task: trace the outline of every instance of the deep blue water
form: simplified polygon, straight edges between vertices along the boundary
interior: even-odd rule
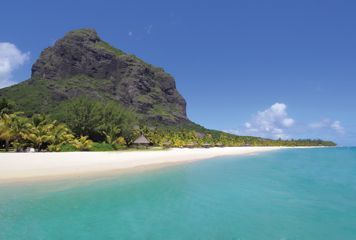
[[[55,182],[0,185],[0,239],[11,240],[24,239],[28,240],[37,239],[160,239],[205,239],[258,239],[265,240],[274,239],[349,240],[356,239],[356,148],[328,148],[326,149],[303,149],[283,150],[245,157],[227,157],[162,168],[154,170],[137,171],[99,179],[68,180]]]

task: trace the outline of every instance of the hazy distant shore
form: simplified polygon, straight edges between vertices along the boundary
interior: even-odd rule
[[[5,182],[18,181],[37,178],[41,179],[72,176],[80,177],[88,174],[109,172],[139,167],[192,161],[197,160],[207,159],[220,156],[237,155],[245,155],[282,149],[288,147],[227,147],[223,148],[215,148],[175,149],[156,151],[110,152],[77,152],[47,153],[0,153],[0,182]]]

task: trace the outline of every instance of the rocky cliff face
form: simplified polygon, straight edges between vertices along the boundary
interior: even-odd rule
[[[125,53],[118,49],[114,48],[104,41],[100,39],[95,30],[87,29],[82,29],[70,32],[63,38],[59,40],[51,47],[45,49],[33,66],[31,79],[14,86],[0,90],[0,96],[4,96],[14,100],[26,110],[33,110],[33,112],[49,111],[60,102],[84,95],[99,99],[108,99],[117,101],[136,112],[144,119],[170,124],[188,121],[186,114],[186,102],[177,90],[173,77],[160,68],[148,64],[134,56]],[[27,98],[30,103],[23,99]]]

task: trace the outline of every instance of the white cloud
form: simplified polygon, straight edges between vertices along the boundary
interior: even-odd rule
[[[12,74],[14,70],[15,70],[26,62],[29,58],[29,53],[22,53],[14,44],[6,42],[0,42],[0,88],[6,87],[14,84],[16,83],[12,81]]]
[[[238,135],[247,135],[275,139],[280,138],[284,139],[295,138],[310,138],[333,139],[343,136],[343,137],[348,134],[341,121],[337,120],[332,120],[328,118],[324,118],[318,121],[307,124],[300,121],[296,125],[296,121],[287,114],[287,105],[283,103],[275,103],[270,107],[263,111],[258,112],[250,121],[245,122],[242,126],[224,131],[226,132]]]
[[[316,122],[309,124],[309,128],[316,129],[323,129],[325,130],[330,129],[340,134],[344,134],[345,133],[345,129],[344,128],[339,120],[336,120],[334,121],[327,118],[325,118],[317,122]]]
[[[257,113],[250,121],[245,123],[245,133],[247,134],[259,136],[263,137],[276,138],[287,138],[286,129],[292,127],[296,121],[294,119],[289,117],[287,111],[287,105],[283,103],[275,103],[269,108],[263,111]]]
[[[344,133],[344,127],[342,126],[340,121],[337,120],[335,121],[331,124],[331,128],[340,133]]]
[[[290,127],[295,124],[293,123],[295,122],[294,119],[290,118],[287,118],[282,120],[282,124],[286,127]]]
[[[133,32],[131,31],[129,31],[128,34],[128,36],[131,36],[129,37],[133,36]]]

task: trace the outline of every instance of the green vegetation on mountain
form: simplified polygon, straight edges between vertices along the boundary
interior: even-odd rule
[[[31,147],[35,148],[39,151],[64,151],[77,149],[82,150],[113,150],[131,146],[133,142],[139,135],[144,134],[155,146],[170,147],[233,146],[277,146],[281,145],[290,146],[311,146],[318,145],[333,146],[335,143],[318,140],[291,140],[287,141],[264,139],[256,137],[238,136],[214,130],[209,130],[189,120],[186,114],[186,102],[177,90],[174,78],[162,69],[147,63],[135,56],[122,51],[101,40],[95,31],[90,29],[81,29],[70,32],[52,46],[44,50],[32,67],[32,74],[30,79],[10,87],[0,89],[0,147],[7,149],[11,148],[18,151]]]
[[[113,101],[135,112],[141,122],[160,125],[193,124],[186,116],[186,102],[177,90],[173,77],[164,71],[145,62],[133,55],[127,54],[122,51],[111,46],[106,42],[100,39],[95,31],[90,29],[82,29],[70,32],[63,38],[59,40],[51,47],[45,49],[32,67],[32,74],[30,79],[8,88],[0,89],[0,96],[16,102],[16,110],[21,111],[30,116],[35,113],[54,114],[57,110],[57,106],[63,102],[71,100],[80,96],[85,96],[100,101]]]

